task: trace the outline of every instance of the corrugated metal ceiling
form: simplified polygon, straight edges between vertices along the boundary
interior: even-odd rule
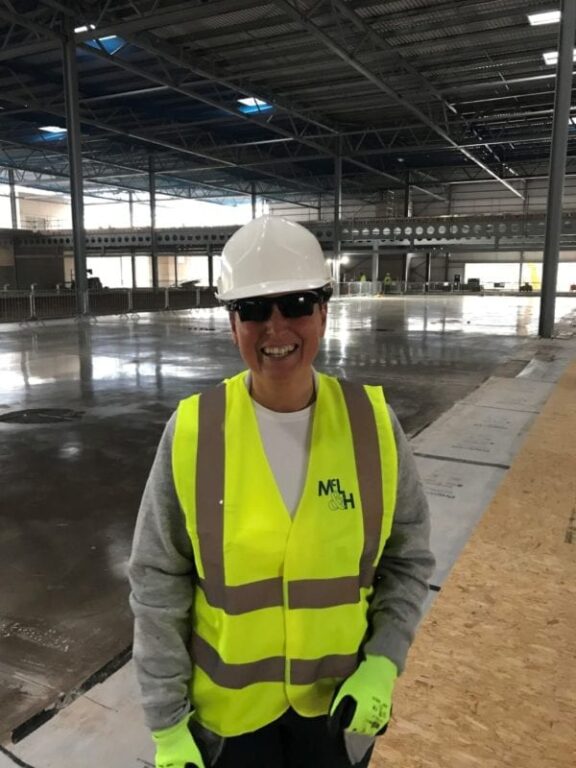
[[[526,13],[550,10],[550,2],[537,0],[401,0],[376,3],[354,0],[247,2],[228,0],[176,2],[125,2],[93,0],[90,18],[81,15],[74,0],[31,2],[13,0],[14,9],[0,12],[0,165],[35,169],[67,184],[66,134],[53,138],[39,135],[41,124],[65,125],[60,39],[66,18],[75,26],[97,19],[98,29],[121,37],[117,52],[96,51],[78,37],[79,92],[87,164],[97,141],[102,180],[109,187],[121,165],[126,172],[115,177],[122,189],[146,187],[149,157],[151,153],[176,194],[222,197],[247,193],[256,181],[259,193],[290,199],[330,191],[337,135],[342,136],[347,182],[367,191],[402,188],[406,172],[425,165],[432,189],[451,179],[465,178],[472,162],[430,127],[430,120],[456,144],[477,145],[478,158],[486,162],[484,143],[494,142],[486,160],[499,171],[516,163],[521,168],[526,152],[545,169],[548,156],[555,81],[541,54],[556,47],[557,26],[530,27]],[[204,175],[205,155],[221,168],[213,178],[215,189],[195,186],[193,173],[178,181],[179,166]],[[242,112],[238,100],[248,95],[272,102],[275,108],[249,114]],[[406,146],[415,150],[398,172],[398,158]],[[347,134],[366,131],[361,146]],[[106,159],[115,158],[105,173]],[[569,153],[576,152],[572,135]]]

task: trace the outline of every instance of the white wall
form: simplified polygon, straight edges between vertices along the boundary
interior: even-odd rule
[[[68,201],[58,196],[53,197],[29,194],[25,188],[17,187],[18,193],[18,206],[20,227],[34,229],[49,229],[58,228],[67,229],[71,227],[71,211]]]
[[[450,210],[447,202],[435,201],[419,192],[413,192],[414,216],[425,216],[446,215],[450,212],[455,215],[470,215],[486,213],[509,213],[522,214],[524,209],[524,201],[497,182],[451,184],[451,195],[452,199]],[[548,180],[544,178],[527,180],[528,213],[542,213],[546,212]],[[563,209],[569,211],[576,211],[576,176],[566,177],[564,190]],[[524,181],[511,181],[512,185],[523,194]]]
[[[229,225],[245,223],[251,219],[251,202],[239,205],[222,205],[193,200],[177,199],[162,199],[157,201],[156,212],[156,227],[160,228]],[[123,202],[106,204],[92,201],[85,204],[85,229],[114,228],[128,228],[130,224],[129,204]],[[133,227],[150,227],[150,212],[148,199],[133,202]]]
[[[494,282],[505,283],[506,287],[513,288],[518,286],[520,278],[520,263],[467,263],[464,272],[464,280],[471,278],[478,278],[488,288],[492,288]],[[531,284],[534,289],[540,289],[542,277],[542,262],[527,261],[522,264],[521,279],[522,283],[527,282]],[[558,269],[557,290],[561,292],[569,291],[571,285],[576,284],[576,263],[560,263]]]
[[[132,279],[131,257],[127,255],[102,257],[96,256],[87,258],[87,268],[92,270],[92,277],[99,277],[103,287],[114,288],[133,288]],[[186,281],[197,280],[200,287],[209,285],[208,266],[208,257],[199,255],[197,256],[178,256],[177,275],[177,283],[181,284]],[[159,255],[159,287],[168,287],[174,285],[176,281],[174,259],[174,255]],[[150,257],[146,255],[136,255],[136,288],[148,288],[152,286],[152,277]],[[65,279],[68,283],[73,278],[74,268],[73,259],[68,256],[64,259]],[[213,278],[215,283],[220,274],[220,257],[213,256]]]
[[[12,229],[12,222],[10,200],[10,190],[9,185],[4,184],[0,184],[0,229]]]

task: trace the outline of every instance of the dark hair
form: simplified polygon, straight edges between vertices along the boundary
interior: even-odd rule
[[[322,303],[327,303],[333,295],[333,289],[332,284],[329,283],[314,291],[320,295]]]

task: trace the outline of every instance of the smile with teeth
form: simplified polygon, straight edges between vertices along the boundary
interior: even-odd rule
[[[277,346],[262,347],[262,352],[266,357],[283,358],[294,352],[297,347],[296,343],[291,345]]]

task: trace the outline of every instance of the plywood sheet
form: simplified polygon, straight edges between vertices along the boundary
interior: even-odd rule
[[[395,703],[394,726],[378,743],[373,768],[564,768],[576,766],[576,535],[570,536],[567,517],[576,501],[576,363],[560,381],[527,438],[519,454],[421,626],[405,676],[399,681]]]
[[[576,567],[549,555],[538,561],[530,554],[512,554],[505,547],[474,541],[467,549],[424,622],[414,646],[406,675],[399,681],[395,703],[394,725],[379,742],[372,768],[571,768],[575,766],[576,701],[576,634],[575,630]]]
[[[515,549],[520,549],[539,557],[543,554],[552,554],[572,562],[576,556],[576,364],[563,376],[534,425],[515,462],[513,468],[504,479],[489,515],[477,533],[483,541],[496,541]]]

